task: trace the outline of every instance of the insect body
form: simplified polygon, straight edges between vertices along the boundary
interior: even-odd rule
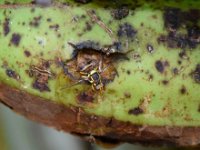
[[[102,82],[100,73],[98,69],[96,68],[92,70],[89,72],[89,73],[81,71],[80,73],[81,77],[82,80],[87,81],[91,84],[92,84],[92,89],[94,90],[98,90],[102,91],[103,90],[103,86],[104,86]]]
[[[83,48],[77,49],[76,46],[71,43],[68,43],[73,46],[74,46],[76,50],[76,54],[75,52],[70,61],[69,59],[63,66],[65,75],[66,75],[75,83],[72,85],[76,85],[80,83],[86,83],[90,84],[93,91],[103,91],[106,84],[114,80],[114,79],[117,74],[117,72],[114,66],[111,61],[112,61],[110,57],[106,55],[103,51],[98,50],[90,49],[88,47],[85,49]],[[67,85],[65,88],[70,86]],[[71,84],[70,87],[72,86]]]

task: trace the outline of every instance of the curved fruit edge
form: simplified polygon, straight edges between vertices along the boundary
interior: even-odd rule
[[[87,135],[91,136],[95,139],[107,139],[116,141],[121,142],[137,143],[146,144],[160,145],[165,144],[181,146],[200,146],[200,127],[184,127],[154,126],[136,125],[126,122],[119,121],[113,118],[107,118],[93,115],[85,113],[81,108],[69,106],[65,106],[61,104],[55,103],[44,99],[19,90],[11,87],[0,82],[0,102],[4,104],[13,110],[32,120],[39,122],[63,131],[68,132],[74,133],[82,135]]]

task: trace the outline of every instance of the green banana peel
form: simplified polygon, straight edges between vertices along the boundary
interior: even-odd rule
[[[117,120],[125,122],[130,122],[137,125],[195,127],[200,127],[200,97],[199,93],[200,89],[200,35],[199,31],[200,21],[200,3],[195,1],[186,1],[176,2],[172,1],[162,2],[164,1],[150,2],[143,1],[137,2],[127,1],[123,3],[123,6],[117,2],[90,2],[86,4],[80,4],[69,1],[56,1],[51,6],[45,7],[40,7],[33,4],[29,6],[23,5],[16,7],[10,4],[5,8],[0,6],[1,33],[0,46],[0,82],[7,85],[53,102],[67,106],[72,106],[79,107],[89,114],[108,118],[111,117]],[[92,89],[97,86],[87,78],[82,83],[83,78],[80,74],[81,71],[79,61],[86,61],[86,55],[89,50],[99,64],[101,58],[104,66],[112,69],[99,73],[104,88],[101,90]],[[29,3],[29,1],[15,1],[15,5],[17,2]],[[85,72],[87,77],[90,75],[91,71]],[[79,78],[74,79],[75,75]]]
[[[0,3],[1,4],[27,4],[32,2],[32,0],[1,0]]]

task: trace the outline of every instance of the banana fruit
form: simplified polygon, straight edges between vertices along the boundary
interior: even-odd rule
[[[28,0],[0,1],[0,25],[1,29],[0,40],[0,101],[15,111],[29,118],[46,124],[61,130],[84,135],[90,135],[97,139],[110,139],[125,142],[155,143],[159,144],[166,143],[182,146],[198,146],[200,142],[200,47],[200,2],[185,0],[179,2],[158,0],[154,2],[148,1],[134,1],[130,0],[124,1],[78,1],[64,0],[54,1],[49,5],[42,6]]]

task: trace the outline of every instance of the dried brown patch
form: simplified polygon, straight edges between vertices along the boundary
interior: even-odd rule
[[[41,60],[38,65],[32,65],[30,66],[30,70],[28,70],[29,75],[30,77],[34,77],[35,80],[34,81],[32,87],[33,85],[33,88],[37,89],[41,92],[46,91],[50,91],[49,86],[48,88],[48,83],[49,79],[54,77],[55,76],[50,70],[50,62],[45,60]]]
[[[94,100],[94,94],[90,92],[81,92],[80,95],[79,93],[77,97],[78,101],[78,102],[83,103],[87,102],[92,103]]]

